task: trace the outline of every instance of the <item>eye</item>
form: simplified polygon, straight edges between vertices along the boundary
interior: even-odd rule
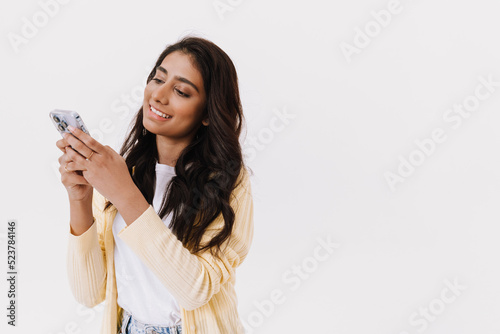
[[[177,89],[175,89],[178,94],[183,97],[187,97],[185,98],[189,97],[189,95],[183,92],[176,88]]]
[[[157,83],[162,83],[163,81],[162,80],[157,78],[155,78],[151,79]]]

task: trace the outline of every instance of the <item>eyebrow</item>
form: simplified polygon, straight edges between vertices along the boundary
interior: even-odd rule
[[[187,79],[183,77],[179,76],[175,76],[175,79],[179,81],[183,82],[190,85],[199,93],[197,86]],[[157,69],[158,70],[166,74],[168,74],[168,71],[164,68],[162,66],[158,66]]]

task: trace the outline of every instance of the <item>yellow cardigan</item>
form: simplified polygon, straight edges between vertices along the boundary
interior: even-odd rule
[[[242,181],[240,185],[233,190],[230,203],[235,213],[235,220],[231,237],[221,246],[221,260],[211,256],[209,251],[194,255],[177,238],[159,217],[151,205],[144,213],[131,224],[122,229],[118,235],[152,271],[168,289],[180,306],[183,334],[243,334],[244,330],[237,309],[237,297],[235,291],[235,270],[247,256],[253,237],[253,202],[248,171],[243,167],[237,182]],[[117,303],[117,291],[113,257],[114,251],[114,238],[112,232],[112,224],[117,211],[114,206],[103,212],[105,198],[94,189],[93,196],[93,208],[94,222],[89,229],[77,237],[69,232],[67,259],[67,272],[72,293],[78,302],[88,307],[93,307],[105,301],[105,306],[101,334],[116,334],[123,310]],[[212,223],[202,239],[202,245],[218,232],[224,222],[221,213]]]

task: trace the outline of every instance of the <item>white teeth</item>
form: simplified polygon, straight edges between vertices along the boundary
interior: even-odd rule
[[[168,119],[173,117],[168,115],[167,115],[155,109],[154,107],[150,106],[152,112],[162,117],[166,118]]]

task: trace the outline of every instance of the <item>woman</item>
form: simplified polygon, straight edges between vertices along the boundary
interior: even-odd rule
[[[138,112],[119,154],[108,146],[104,146],[77,128],[56,143],[64,154],[59,158],[61,179],[68,193],[70,205],[70,228],[67,260],[70,286],[77,301],[90,308],[106,300],[101,334],[130,333],[197,333],[212,334],[245,333],[238,313],[235,289],[235,270],[247,256],[253,237],[253,204],[249,174],[244,164],[239,139],[243,117],[235,68],[226,53],[213,43],[201,38],[187,37],[163,50],[147,80],[143,105]]]

